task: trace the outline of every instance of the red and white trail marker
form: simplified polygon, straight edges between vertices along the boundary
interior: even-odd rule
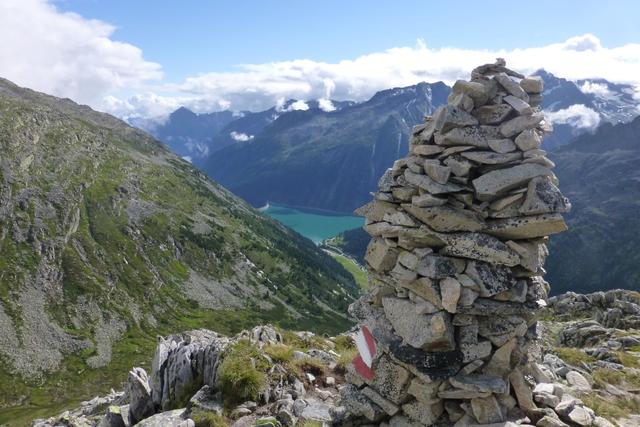
[[[357,348],[360,354],[352,362],[357,372],[363,377],[370,380],[374,379],[374,373],[372,369],[373,359],[376,353],[376,345],[372,334],[366,326],[362,326],[358,332],[355,339]]]

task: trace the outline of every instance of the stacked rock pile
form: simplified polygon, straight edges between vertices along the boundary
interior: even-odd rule
[[[544,84],[540,77],[527,77],[506,68],[504,59],[495,63],[481,66],[472,71],[471,81],[456,81],[446,106],[440,108],[420,126],[414,127],[409,156],[396,162],[381,178],[373,201],[356,211],[366,217],[365,230],[373,237],[365,254],[373,290],[350,308],[351,314],[371,332],[378,348],[372,363],[373,379],[367,379],[353,370],[348,376],[349,385],[343,391],[344,405],[372,422],[398,426],[413,425],[488,424],[526,418],[526,413],[536,408],[526,376],[530,347],[536,336],[536,314],[547,298],[548,285],[543,279],[548,236],[567,229],[561,214],[570,210],[570,204],[559,190],[552,163],[540,148],[544,135],[552,130],[539,109]]]

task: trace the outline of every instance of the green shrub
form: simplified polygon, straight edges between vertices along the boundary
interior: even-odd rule
[[[196,427],[228,427],[229,425],[224,417],[213,412],[204,411],[196,409],[192,413],[190,417],[194,422]]]
[[[294,351],[291,347],[284,344],[272,344],[264,347],[264,352],[270,356],[275,363],[280,363],[288,362],[292,360]]]
[[[265,374],[268,365],[256,348],[246,341],[240,341],[225,351],[220,369],[220,386],[224,403],[228,407],[250,400],[257,400],[259,394],[266,386],[267,378]]]

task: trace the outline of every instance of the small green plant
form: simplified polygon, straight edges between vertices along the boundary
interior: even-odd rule
[[[196,409],[192,412],[191,417],[195,424],[195,427],[228,427],[229,425],[224,417],[213,412],[204,411]]]
[[[617,385],[617,386],[625,384],[633,388],[637,388],[640,387],[640,374],[628,371],[610,369],[606,368],[601,368],[593,371],[592,375],[595,387],[602,389],[606,388],[607,384]]]
[[[257,400],[258,395],[266,386],[267,378],[265,374],[268,365],[258,350],[247,341],[240,341],[225,351],[220,369],[220,386],[225,406],[230,407],[248,400]]]
[[[640,368],[640,360],[635,356],[627,352],[623,351],[618,351],[614,353],[622,365],[623,365],[627,368]]]
[[[340,335],[336,337],[335,336],[334,342],[336,347],[336,351],[340,353],[341,352],[348,349],[352,349],[355,348],[355,343],[348,336],[344,335]]]
[[[616,418],[627,417],[633,413],[638,413],[640,410],[640,400],[634,397],[628,399],[624,398],[615,398],[617,399],[604,398],[592,393],[579,396],[585,405],[594,410],[597,415],[609,418]]]
[[[264,352],[270,356],[274,362],[279,363],[283,363],[288,362],[292,360],[294,351],[292,347],[284,344],[272,344],[264,347]]]
[[[356,348],[352,348],[346,349],[340,352],[340,356],[337,361],[336,370],[343,373],[346,372],[347,366],[358,356],[358,352]]]
[[[578,349],[569,347],[555,347],[554,351],[559,357],[567,363],[571,365],[578,366],[582,363],[590,363],[595,362],[595,358],[586,354],[582,351]]]

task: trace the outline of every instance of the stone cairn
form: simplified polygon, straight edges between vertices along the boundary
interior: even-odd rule
[[[485,64],[473,70],[470,81],[457,80],[446,105],[413,129],[409,156],[396,162],[381,178],[373,201],[355,211],[366,217],[365,229],[372,237],[365,257],[373,290],[350,307],[351,314],[372,333],[377,350],[372,363],[373,379],[364,378],[352,365],[347,373],[348,384],[343,391],[344,405],[365,422],[389,426],[478,425],[518,420],[527,423],[526,416],[535,410],[529,380],[536,365],[529,362],[535,348],[537,312],[545,303],[550,286],[542,279],[549,235],[567,230],[561,214],[570,210],[570,202],[560,193],[552,164],[540,147],[545,133],[552,131],[540,110],[544,81],[539,77],[526,77],[507,68],[504,60],[499,58],[495,64]]]

